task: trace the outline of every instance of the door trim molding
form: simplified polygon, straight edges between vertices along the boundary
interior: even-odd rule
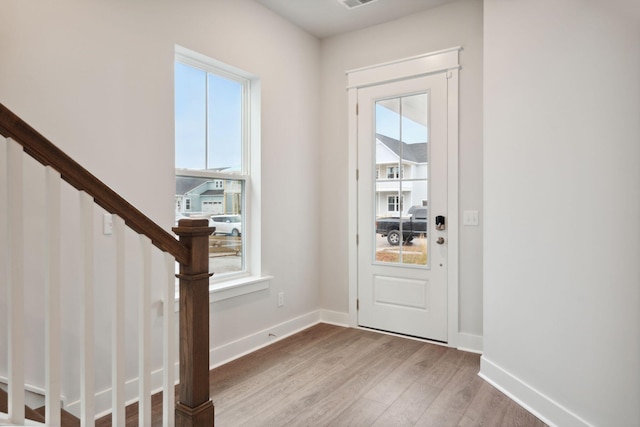
[[[446,71],[460,68],[459,61],[459,51],[463,49],[459,46],[447,49],[392,61],[347,71],[347,89],[355,89],[382,84],[403,79],[419,77],[424,75]]]
[[[357,299],[358,295],[358,284],[357,247],[356,238],[358,230],[357,225],[357,163],[358,159],[357,144],[358,139],[357,112],[358,89],[371,86],[442,72],[447,73],[447,102],[448,192],[447,196],[448,214],[448,259],[447,290],[448,294],[447,315],[448,346],[457,347],[459,343],[459,210],[458,194],[459,190],[458,156],[459,134],[459,54],[461,47],[452,48],[347,71],[348,109],[348,255],[349,304],[348,308],[349,326],[358,327]]]

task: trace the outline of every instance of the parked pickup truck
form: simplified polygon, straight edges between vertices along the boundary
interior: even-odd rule
[[[411,216],[402,218],[402,241],[409,242],[415,237],[421,235],[426,235],[428,222],[427,217],[427,207],[419,206],[412,206],[408,212]],[[400,217],[386,217],[376,219],[376,233],[386,237],[390,245],[399,245],[401,239],[400,234]]]

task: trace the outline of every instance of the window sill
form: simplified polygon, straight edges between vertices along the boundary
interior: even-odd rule
[[[212,283],[209,286],[209,302],[213,303],[263,290],[268,289],[270,285],[270,281],[274,276],[245,276],[243,277]],[[175,312],[179,312],[179,293],[177,290],[175,298]]]

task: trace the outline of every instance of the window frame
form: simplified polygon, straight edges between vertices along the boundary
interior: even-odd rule
[[[261,188],[260,169],[260,79],[256,76],[239,69],[183,47],[175,45],[174,67],[177,62],[209,72],[242,83],[243,87],[242,171],[238,172],[201,171],[175,168],[175,175],[189,176],[225,180],[237,180],[243,182],[242,208],[244,216],[243,230],[242,234],[244,257],[242,271],[212,276],[210,280],[210,301],[213,302],[268,288],[271,277],[262,275],[261,266],[261,215],[260,194]]]
[[[390,212],[400,212],[400,205],[401,201],[400,200],[400,196],[396,195],[388,195],[387,198],[387,211]],[[389,207],[393,207],[395,209],[389,209]]]

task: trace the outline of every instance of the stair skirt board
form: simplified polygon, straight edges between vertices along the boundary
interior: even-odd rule
[[[30,407],[25,405],[25,417],[26,419],[42,423],[46,422],[45,421],[45,417]],[[8,396],[6,391],[2,388],[0,388],[0,413],[8,414]]]

